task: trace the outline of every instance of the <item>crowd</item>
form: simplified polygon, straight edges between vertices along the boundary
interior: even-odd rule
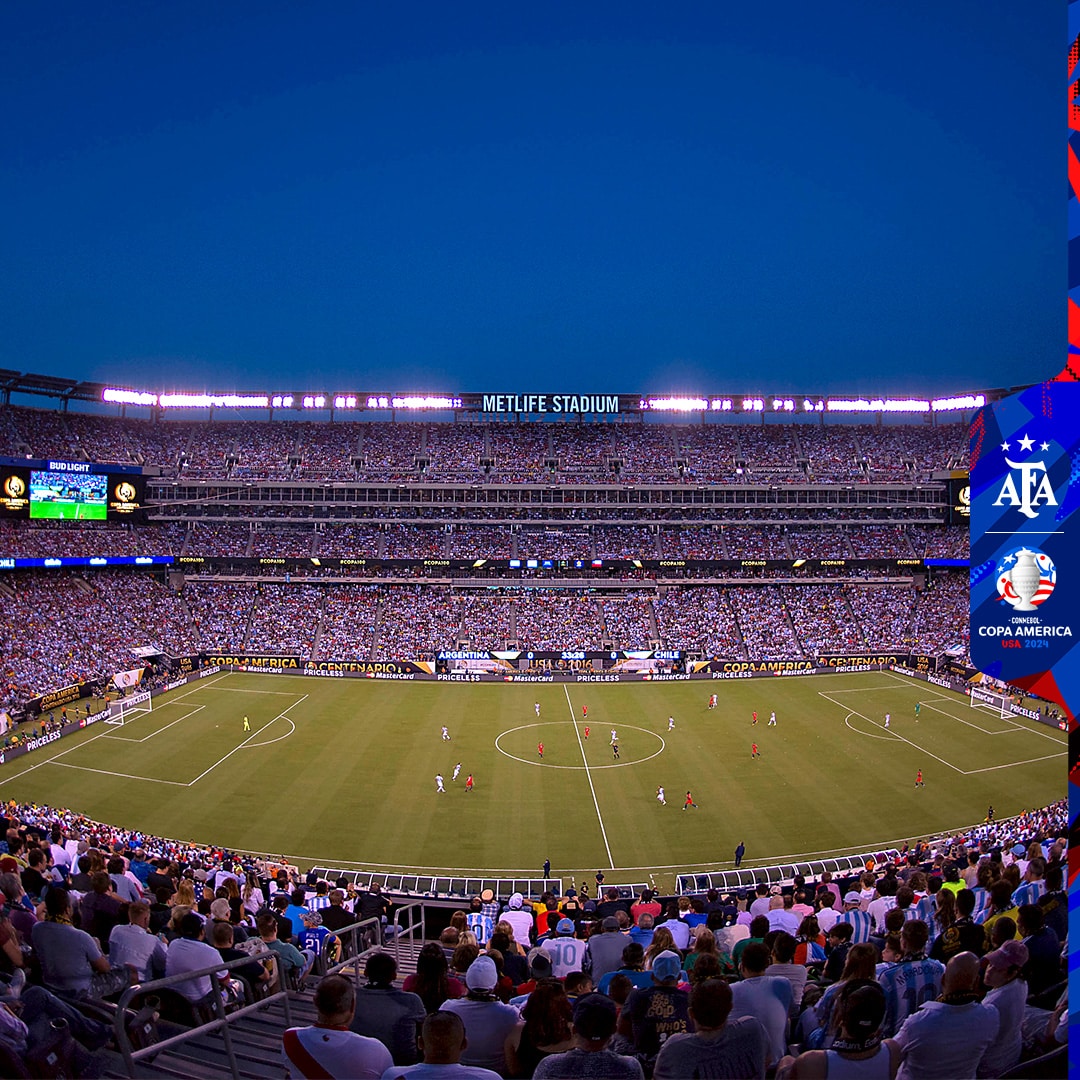
[[[1068,899],[1065,886],[1068,810],[1066,802],[901,848],[895,857],[852,874],[760,882],[747,892],[662,896],[647,887],[636,897],[597,882],[534,897],[483,891],[450,915],[449,925],[420,951],[415,972],[400,982],[393,953],[377,948],[365,958],[363,986],[320,970],[341,947],[335,934],[366,917],[388,925],[394,898],[289,866],[111,827],[61,809],[10,803],[0,819],[0,999],[19,1022],[0,1026],[0,1050],[17,1059],[33,1058],[58,1018],[70,1025],[76,1074],[94,1074],[94,1054],[110,1042],[109,1028],[95,1017],[129,985],[164,975],[192,976],[175,985],[189,1012],[180,1023],[200,1023],[217,990],[199,971],[249,956],[222,984],[228,1009],[275,989],[274,977],[315,984],[316,1026],[281,1031],[281,1061],[288,1075],[336,1077],[632,1077],[636,1080],[704,1076],[801,1078],[840,1075],[926,1078],[1004,1077],[1020,1066],[1034,1075],[1064,1075],[1067,1034]]]

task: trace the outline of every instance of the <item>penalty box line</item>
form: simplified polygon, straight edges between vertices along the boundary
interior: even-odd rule
[[[582,756],[584,766],[599,824],[610,867],[614,871],[615,866],[593,782],[582,739],[577,723],[567,684],[564,683],[564,690],[572,724],[573,724]]]

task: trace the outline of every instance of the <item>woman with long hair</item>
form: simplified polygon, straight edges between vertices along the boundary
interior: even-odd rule
[[[817,917],[813,915],[808,915],[803,918],[798,928],[796,938],[798,942],[794,958],[795,963],[804,965],[822,963],[826,960],[825,948],[825,935],[821,932]]]
[[[933,938],[937,937],[953,926],[957,918],[956,895],[950,890],[941,888],[936,895],[936,907],[931,928]]]
[[[683,966],[688,975],[692,975],[695,965],[699,958],[706,955],[715,957],[719,956],[714,933],[703,924],[695,927],[691,931],[691,947],[684,961]]]
[[[799,1018],[799,1029],[804,1043],[815,1048],[819,1048],[829,1045],[835,1036],[835,1008],[837,996],[844,985],[853,980],[876,980],[876,968],[878,960],[878,949],[870,943],[857,943],[850,948],[839,980],[828,987],[813,1008],[807,1008]]]
[[[678,953],[671,931],[662,926],[655,929],[651,943],[645,954],[645,970],[651,970],[653,959],[662,952],[669,950]]]
[[[254,917],[264,905],[265,901],[260,882],[254,872],[248,872],[241,894],[245,912]]]
[[[509,1076],[528,1079],[542,1059],[552,1054],[564,1052],[573,1046],[573,1036],[571,1028],[572,1007],[562,984],[554,979],[543,979],[538,982],[522,1009],[521,1020],[506,1040],[505,1049]]]
[[[449,976],[447,959],[441,947],[436,942],[430,942],[424,945],[417,957],[416,973],[406,977],[401,988],[405,991],[415,993],[421,998],[428,1013],[436,1012],[446,1000],[459,998],[465,996],[465,987],[458,979]]]

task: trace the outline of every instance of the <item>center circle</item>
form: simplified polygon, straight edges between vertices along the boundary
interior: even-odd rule
[[[495,747],[504,756],[527,765],[564,770],[593,771],[630,766],[646,762],[660,755],[666,748],[666,743],[662,736],[651,730],[631,725],[618,725],[616,730],[639,732],[656,740],[660,747],[647,756],[594,765],[579,764],[573,765],[558,764],[537,758],[527,758],[511,752],[501,745],[500,741],[516,732],[539,728],[548,728],[557,729],[560,734],[566,733],[579,753],[585,744],[585,740],[579,745],[580,732],[572,734],[570,729],[578,727],[563,721],[541,721],[508,729],[500,733],[494,740]]]

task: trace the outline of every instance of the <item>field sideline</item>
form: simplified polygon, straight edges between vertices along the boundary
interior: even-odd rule
[[[152,713],[137,714],[123,727],[99,724],[0,769],[0,796],[72,808],[101,821],[181,839],[287,856],[295,861],[377,869],[538,874],[545,857],[563,878],[604,870],[635,880],[670,878],[676,868],[731,866],[735,844],[745,841],[747,865],[865,849],[980,821],[991,802],[1000,817],[1064,797],[1066,736],[1051,727],[970,707],[966,697],[887,672],[652,684],[444,684],[223,673],[156,699]],[[611,728],[618,731],[620,759],[612,759]],[[682,811],[686,789],[691,789],[698,808]],[[446,794],[436,794],[435,773],[444,776]],[[665,787],[667,806],[656,801],[657,785]],[[712,692],[720,696],[716,710],[706,708]],[[476,789],[463,790],[471,771]],[[914,787],[921,768],[926,787]]]

